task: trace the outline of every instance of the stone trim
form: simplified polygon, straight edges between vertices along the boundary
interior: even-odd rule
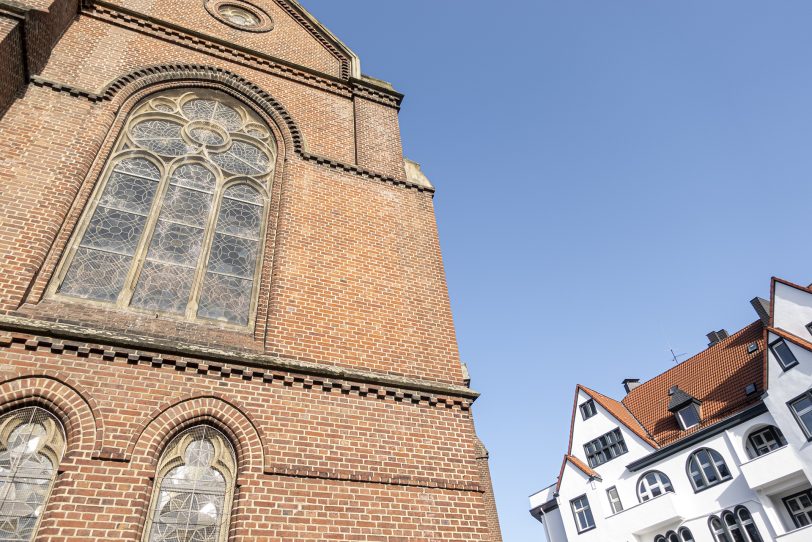
[[[44,321],[9,315],[0,315],[0,329],[5,331],[0,337],[0,349],[17,344],[28,350],[49,350],[54,353],[99,358],[108,361],[125,361],[130,364],[140,364],[218,376],[222,378],[259,379],[266,383],[341,393],[434,407],[468,411],[479,394],[475,391],[462,386],[309,362],[300,361],[264,354],[224,350],[175,341],[171,342],[141,335],[123,335],[76,325]]]
[[[38,76],[30,77],[33,85],[65,93],[94,102],[111,101],[119,92],[132,86],[141,88],[162,82],[186,79],[198,81],[213,81],[225,84],[237,90],[269,112],[273,118],[282,120],[290,132],[295,153],[305,160],[337,170],[373,180],[433,194],[435,191],[433,187],[394,177],[310,153],[306,150],[303,136],[294,120],[281,103],[277,101],[268,93],[244,78],[227,70],[194,64],[171,64],[145,67],[120,77],[110,83],[99,93],[81,89]]]

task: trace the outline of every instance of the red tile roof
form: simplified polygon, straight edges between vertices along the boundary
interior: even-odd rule
[[[760,401],[761,393],[746,396],[745,387],[755,382],[760,393],[766,386],[764,374],[765,335],[762,321],[757,321],[682,363],[634,389],[621,402],[660,447],[668,445],[703,428],[716,423]],[[680,430],[674,414],[668,411],[669,388],[676,386],[701,401],[702,424],[687,431]],[[758,344],[758,350],[748,354],[748,346],[752,343]]]

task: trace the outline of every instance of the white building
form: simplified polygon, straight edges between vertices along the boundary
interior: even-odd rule
[[[756,299],[752,301],[760,320],[729,336],[724,331],[709,333],[710,348],[647,382],[625,380],[626,395],[620,402],[580,385],[576,389],[568,448],[556,483],[530,496],[531,514],[542,523],[549,542],[812,542],[812,315],[812,289],[773,278],[770,301]]]

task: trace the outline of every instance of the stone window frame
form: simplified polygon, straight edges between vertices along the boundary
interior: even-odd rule
[[[264,33],[269,32],[274,29],[274,22],[271,16],[263,9],[251,3],[244,0],[204,0],[204,6],[209,14],[221,23],[238,30],[255,33]],[[246,26],[237,24],[224,17],[220,11],[224,6],[233,6],[247,11],[256,17],[260,21],[256,26]]]
[[[30,405],[12,409],[0,415],[0,448],[8,450],[8,441],[15,429],[27,423],[39,423],[45,431],[46,438],[35,453],[45,456],[52,465],[52,473],[41,505],[42,509],[30,531],[28,539],[34,541],[57,480],[60,464],[66,453],[67,447],[67,434],[61,420],[49,410],[35,405]],[[14,480],[14,475],[9,479]]]
[[[237,490],[238,462],[233,444],[225,434],[213,426],[204,423],[191,426],[180,431],[171,439],[161,454],[152,481],[151,495],[143,527],[141,542],[149,542],[155,525],[154,517],[162,491],[162,484],[165,478],[172,470],[186,465],[185,456],[188,447],[195,439],[196,434],[202,433],[205,438],[214,445],[214,455],[209,468],[217,471],[223,477],[225,484],[222,511],[223,516],[220,521],[216,542],[227,542],[233,516],[233,507]]]
[[[183,322],[224,326],[237,331],[246,331],[255,327],[262,279],[262,270],[268,250],[266,243],[271,206],[271,195],[278,168],[279,146],[274,128],[243,100],[221,89],[190,85],[173,87],[150,93],[143,97],[126,113],[125,118],[101,169],[91,194],[84,207],[45,292],[45,297],[86,304],[108,309],[114,308],[136,314],[159,316]],[[209,259],[217,220],[219,216],[224,193],[233,186],[246,185],[256,190],[262,199],[261,223],[257,243],[257,254],[247,323],[245,325],[196,316],[197,303],[190,302],[184,314],[152,309],[139,308],[130,304],[142,269],[170,181],[171,173],[183,164],[199,163],[215,174],[216,185],[204,233],[204,241],[192,287],[193,297],[198,302]],[[115,303],[67,295],[59,291],[114,169],[118,163],[127,158],[145,158],[159,169],[161,178],[150,211],[122,291]],[[138,148],[129,135],[133,126],[144,118],[151,120],[169,120],[174,114],[155,110],[155,104],[165,102],[167,96],[173,96],[177,104],[175,112],[179,111],[183,104],[193,99],[215,96],[233,106],[237,105],[245,126],[257,127],[264,131],[264,149],[269,151],[270,171],[254,177],[243,175],[224,175],[220,169],[201,155],[162,159],[148,150]],[[145,104],[152,104],[152,109],[144,112]],[[196,121],[188,121],[187,127]]]

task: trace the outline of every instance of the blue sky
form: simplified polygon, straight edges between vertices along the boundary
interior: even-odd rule
[[[723,328],[734,331],[757,319],[747,301],[756,295],[767,296],[772,274],[805,284],[812,282],[812,252],[808,251],[812,195],[812,1],[503,0],[495,3],[478,0],[301,0],[304,5],[360,55],[364,72],[391,81],[406,97],[400,116],[406,155],[419,162],[438,188],[435,203],[462,356],[473,372],[473,386],[484,394],[475,407],[478,431],[492,453],[491,465],[505,542],[541,541],[544,529],[528,515],[527,495],[553,482],[565,450],[574,385],[579,382],[620,399],[623,377],[649,378],[672,366],[669,349],[692,354],[705,347],[707,331]]]

